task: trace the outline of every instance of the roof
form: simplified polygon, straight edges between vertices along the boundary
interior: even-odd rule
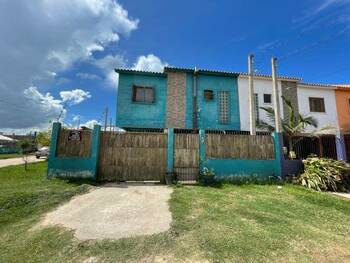
[[[16,141],[16,140],[6,136],[2,135],[0,135],[0,141]]]
[[[321,87],[323,87],[335,89],[335,86],[330,84],[313,83],[299,83],[300,86],[319,87],[323,88]]]
[[[338,88],[350,88],[350,84],[335,84],[337,85],[332,85]]]
[[[140,70],[131,69],[123,68],[115,68],[115,72],[118,73],[133,74],[148,75],[152,75],[165,76],[167,75],[163,72],[146,71]]]

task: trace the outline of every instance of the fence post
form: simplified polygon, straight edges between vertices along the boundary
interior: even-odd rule
[[[274,132],[272,135],[273,137],[274,144],[275,162],[275,175],[280,178],[284,177],[283,166],[284,161],[283,144],[283,138],[281,133]]]
[[[174,172],[174,129],[172,128],[168,128],[168,135],[167,152],[167,174],[168,172],[170,174]]]
[[[203,167],[203,163],[205,159],[205,130],[201,129],[199,131],[199,163],[199,167],[201,173]]]
[[[93,163],[92,169],[93,171],[94,180],[96,181],[97,179],[98,168],[99,154],[100,140],[100,136],[101,126],[99,125],[94,125],[92,134],[91,153],[91,160]]]
[[[47,178],[51,178],[50,172],[50,168],[56,157],[57,147],[57,143],[59,134],[61,127],[61,123],[57,122],[54,122],[53,124],[51,138],[49,153],[48,160]]]

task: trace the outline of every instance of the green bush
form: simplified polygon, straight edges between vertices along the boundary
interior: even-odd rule
[[[201,185],[205,185],[205,186],[214,184],[215,182],[215,174],[214,169],[210,169],[206,167],[204,167],[200,173],[199,178],[199,180],[198,180]]]
[[[350,167],[344,162],[326,158],[308,157],[304,162],[305,168],[305,172],[299,177],[298,182],[302,185],[314,189],[318,191],[350,191]]]

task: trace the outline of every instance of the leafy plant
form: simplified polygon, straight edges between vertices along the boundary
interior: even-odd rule
[[[337,190],[345,191],[350,190],[349,174],[350,168],[345,162],[326,158],[308,157],[304,162],[305,168],[305,172],[299,177],[298,183],[309,188],[314,189],[318,191],[339,191]]]
[[[30,151],[32,144],[29,140],[23,140],[18,142],[18,147],[20,148],[22,155],[23,153],[22,159],[23,157],[25,171],[29,170],[27,169],[28,159],[28,155]]]
[[[288,118],[283,119],[281,123],[282,129],[288,139],[289,151],[293,151],[293,143],[292,139],[294,136],[301,135],[309,125],[317,128],[318,124],[316,119],[310,116],[305,116],[301,114],[296,112],[290,100],[282,96],[283,103],[285,103],[287,107],[288,111]],[[276,130],[274,125],[275,121],[274,108],[270,107],[259,107],[266,112],[269,122],[262,121],[262,120],[258,123],[257,127],[265,130],[272,131]]]
[[[214,169],[210,169],[206,167],[204,167],[200,173],[199,178],[199,183],[202,185],[210,185],[214,184],[215,180],[215,174]]]
[[[48,131],[39,132],[37,136],[36,135],[36,140],[37,144],[39,144],[41,146],[49,146],[50,144],[51,136],[51,132],[50,130]]]

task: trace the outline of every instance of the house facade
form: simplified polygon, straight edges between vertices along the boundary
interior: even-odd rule
[[[337,109],[338,121],[340,133],[343,143],[342,147],[344,158],[348,161],[350,161],[350,85],[337,85],[336,88],[335,93]]]
[[[165,128],[194,129],[229,130],[240,130],[239,96],[238,91],[237,73],[178,68],[172,68],[168,67],[161,73],[146,72],[121,69],[116,70],[119,74],[119,79],[117,105],[117,120],[116,125],[123,128],[156,128],[160,129]]]

